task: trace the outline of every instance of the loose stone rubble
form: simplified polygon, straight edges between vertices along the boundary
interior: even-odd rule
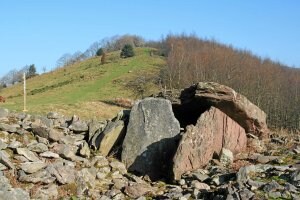
[[[81,120],[78,116],[66,117],[54,112],[47,113],[47,117],[11,112],[0,107],[0,199],[101,199],[178,199],[182,200],[195,199],[300,199],[300,134],[280,135],[272,133],[270,140],[261,140],[254,135],[249,133],[225,113],[210,105],[201,109],[196,101],[193,105],[197,109],[192,109],[191,105],[175,108],[167,99],[148,98],[140,101],[135,104],[129,116],[129,111],[122,111],[114,119],[103,121],[92,120],[88,121]],[[199,116],[187,117],[190,111],[194,111]],[[183,112],[184,122],[177,114]]]

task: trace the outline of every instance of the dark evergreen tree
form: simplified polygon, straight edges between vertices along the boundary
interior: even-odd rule
[[[133,46],[129,44],[128,44],[124,45],[124,46],[121,51],[120,57],[125,58],[129,57],[133,57],[135,54],[133,48]]]
[[[99,48],[96,53],[97,56],[102,56],[104,53],[104,49],[103,48]]]
[[[26,78],[30,78],[36,76],[37,74],[36,73],[36,69],[34,64],[31,64],[28,69],[28,70],[26,74]]]

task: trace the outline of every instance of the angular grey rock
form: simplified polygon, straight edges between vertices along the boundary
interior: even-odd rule
[[[126,174],[127,172],[125,165],[121,162],[115,160],[115,161],[110,162],[110,166],[111,166],[113,170],[117,170],[122,174]]]
[[[93,138],[94,135],[98,132],[102,132],[105,128],[107,124],[107,121],[99,122],[95,120],[93,120],[88,124],[89,130],[89,134],[88,132],[89,137],[87,141],[90,143],[92,138]]]
[[[38,155],[41,157],[50,158],[59,158],[59,155],[50,151],[45,151],[47,152],[44,152]]]
[[[41,137],[37,135],[36,134],[36,138],[39,143],[42,143],[46,145],[49,145],[49,143],[48,139]]]
[[[106,157],[102,156],[95,156],[92,161],[92,163],[91,161],[92,165],[98,168],[105,167],[103,166],[108,166],[109,164],[109,163]]]
[[[238,182],[242,182],[242,183],[247,181],[248,179],[249,181],[249,175],[251,172],[255,172],[256,170],[256,169],[255,165],[248,165],[250,166],[245,166],[240,168],[237,174],[237,180]]]
[[[49,184],[51,185],[46,185],[38,188],[34,193],[32,197],[32,198],[37,199],[57,199],[58,195],[58,188],[56,184]]]
[[[0,163],[1,163],[10,169],[15,169],[15,166],[13,164],[10,160],[6,153],[4,151],[0,151]]]
[[[131,185],[127,186],[126,186],[124,191],[129,197],[133,198],[137,198],[144,195],[148,193],[154,192],[153,188],[149,185],[144,183],[145,184],[139,183],[132,183]]]
[[[14,141],[10,143],[8,147],[8,148],[15,149],[23,146],[23,144],[18,141]]]
[[[88,145],[86,141],[85,141],[80,145],[80,149],[79,153],[82,157],[89,158],[91,153]]]
[[[21,155],[14,155],[14,159],[15,159],[22,162],[29,162],[29,160],[25,157]]]
[[[8,144],[7,144],[1,140],[0,141],[0,150],[5,149],[8,147]]]
[[[14,133],[17,132],[17,128],[20,128],[20,126],[16,124],[11,125],[2,123],[0,123],[0,130],[2,131],[6,131],[10,133]]]
[[[32,174],[26,175],[24,171],[20,170],[19,172],[19,176],[18,180],[21,182],[33,183],[37,183],[39,182],[47,184],[52,183],[54,182],[56,178],[52,176],[51,175],[48,171],[44,170],[41,170]]]
[[[146,174],[155,179],[166,175],[171,167],[172,159],[177,147],[178,138],[180,131],[180,125],[178,121],[174,116],[172,110],[171,101],[163,99],[147,98],[146,99],[136,102],[131,111],[127,132],[123,142],[122,161],[130,171],[136,171],[142,174]]]
[[[36,172],[46,167],[47,165],[46,163],[39,161],[37,162],[28,162],[22,163],[20,164],[20,168],[27,173],[30,173],[31,174]]]
[[[63,162],[57,162],[48,166],[46,169],[49,173],[55,177],[60,184],[64,184],[73,183],[75,182],[75,180],[77,173],[74,167],[66,165],[65,166]]]
[[[31,151],[26,148],[17,148],[16,150],[19,155],[22,155],[28,159],[28,160],[33,161],[40,161],[40,159]]]
[[[47,145],[46,145],[42,143],[37,143],[33,144],[26,147],[31,151],[39,153],[42,153],[48,151],[48,149]]]
[[[282,197],[281,192],[277,191],[270,191],[268,194],[269,197],[273,199],[277,199]]]
[[[10,200],[30,200],[30,198],[29,193],[20,188],[12,188],[12,186],[10,184],[8,179],[4,176],[0,176],[0,199],[3,200],[9,199]]]
[[[48,139],[49,133],[49,129],[46,127],[39,126],[33,125],[32,126],[32,131],[34,134],[44,138]]]
[[[242,189],[239,193],[241,198],[241,200],[247,200],[252,199],[252,198],[255,194],[246,188]]]
[[[47,114],[47,118],[50,119],[57,119],[63,117],[61,115],[55,112],[50,112]]]
[[[76,121],[72,123],[69,127],[69,129],[75,132],[84,132],[88,131],[88,124],[87,126],[86,122],[80,121]]]
[[[222,148],[220,155],[220,161],[223,165],[227,167],[228,166],[230,166],[233,162],[234,158],[233,153],[229,150],[225,148]]]
[[[40,116],[32,116],[31,119],[32,122],[33,120],[32,126],[36,127],[40,127],[51,128],[53,127],[53,122],[52,120],[47,118],[48,117]]]
[[[58,130],[54,129],[50,129],[49,132],[49,133],[48,137],[50,141],[54,142],[59,141],[63,136],[64,138],[64,133]]]
[[[0,162],[0,171],[6,170],[8,168]]]
[[[56,149],[56,151],[60,156],[61,157],[67,159],[67,160],[76,161],[88,163],[88,160],[79,156],[76,155],[76,153],[78,149],[78,147],[68,145],[64,144],[59,144],[58,146],[57,144],[55,151]]]
[[[96,145],[98,148],[101,155],[106,156],[107,156],[112,149],[115,144],[117,144],[120,139],[124,138],[125,132],[124,126],[125,128],[125,126],[123,121],[117,121],[115,122],[109,122],[105,128],[105,129],[101,135],[96,139]],[[98,146],[99,143],[99,148]]]

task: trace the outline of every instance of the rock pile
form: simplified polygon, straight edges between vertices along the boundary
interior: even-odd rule
[[[199,84],[183,91],[180,101],[172,104],[169,100],[158,98],[149,98],[136,102],[131,111],[122,111],[113,120],[99,121],[95,120],[85,121],[76,116],[69,118],[53,112],[49,113],[46,117],[10,112],[5,109],[0,109],[0,199],[53,199],[77,197],[81,199],[175,199],[265,199],[272,198],[299,199],[300,177],[300,156],[300,137],[295,137],[289,140],[282,138],[272,137],[271,144],[266,144],[269,149],[265,147],[264,141],[254,135],[265,137],[269,133],[265,122],[264,113],[255,106],[244,97],[225,87],[225,91],[220,90],[224,87],[210,83],[204,84]],[[255,146],[256,154],[251,151],[246,151],[247,145]],[[227,103],[234,111],[224,107]],[[286,141],[290,141],[289,145],[281,146]],[[254,138],[246,138],[249,133]]]

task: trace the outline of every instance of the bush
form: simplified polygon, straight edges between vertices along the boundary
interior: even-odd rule
[[[102,56],[104,53],[104,49],[103,48],[99,48],[96,53],[97,56]]]
[[[106,62],[106,54],[104,52],[101,57],[101,65],[105,64]]]
[[[135,55],[132,45],[128,44],[127,44],[122,48],[120,56],[122,58],[133,57]]]

